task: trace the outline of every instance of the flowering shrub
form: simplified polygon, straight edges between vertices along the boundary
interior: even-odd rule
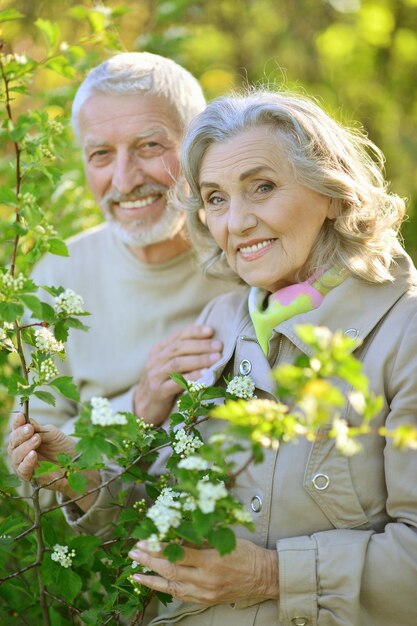
[[[351,354],[354,341],[323,329],[304,327],[297,330],[314,355],[309,359],[303,354],[295,364],[283,366],[274,374],[281,403],[254,397],[255,385],[249,376],[238,376],[218,387],[209,387],[172,375],[183,391],[167,430],[152,427],[132,414],[112,412],[107,398],[92,398],[90,404],[82,407],[74,430],[77,440],[75,458],[61,452],[55,462],[40,461],[35,478],[53,473],[66,478],[75,496],[65,504],[75,504],[87,493],[109,488],[116,482],[124,487],[115,497],[115,506],[120,512],[116,524],[110,524],[105,537],[75,536],[62,519],[61,504],[43,506],[36,478],[32,483],[30,496],[20,497],[17,491],[19,480],[0,467],[0,495],[3,504],[0,519],[0,623],[12,626],[24,623],[52,625],[141,623],[141,616],[153,593],[132,581],[132,564],[127,555],[135,540],[147,539],[152,550],[162,549],[170,561],[181,559],[183,542],[199,546],[212,546],[224,555],[235,548],[234,527],[241,525],[250,530],[253,521],[232,492],[236,479],[249,463],[261,462],[264,449],[303,435],[313,440],[320,425],[330,424],[329,434],[343,454],[353,454],[358,450],[357,435],[372,432],[372,417],[378,413],[381,401],[373,396],[358,363]],[[11,93],[25,93],[38,64],[32,59],[0,50],[1,95],[6,106],[2,115],[2,133],[14,151],[15,188],[0,187],[0,205],[6,209],[6,218],[1,217],[1,254],[11,253],[0,269],[0,365],[4,369],[8,395],[19,399],[28,420],[32,395],[53,406],[56,393],[76,402],[79,394],[71,378],[59,375],[56,358],[65,359],[65,343],[70,328],[85,330],[80,318],[86,315],[82,298],[67,286],[42,286],[43,291],[27,276],[31,267],[45,251],[66,256],[67,249],[41,208],[40,189],[49,200],[60,174],[53,161],[66,137],[64,120],[50,119],[47,112],[28,112],[13,119]],[[38,24],[49,44],[44,65],[71,78],[78,59],[83,58],[83,48],[60,44],[56,25],[41,20]],[[94,24],[94,38],[106,30],[106,13],[78,7],[78,15]],[[389,434],[398,446],[417,446],[417,432],[406,426]],[[361,425],[353,428],[341,417],[347,400],[364,419]],[[89,489],[86,472],[113,466],[111,477],[103,473],[101,484]],[[353,387],[348,401],[330,381],[341,379]],[[204,440],[201,427],[209,420],[219,420],[216,432]],[[150,469],[160,453],[168,456],[162,474]],[[17,10],[0,11],[0,21],[20,18]],[[235,453],[244,453],[246,461],[239,467]],[[134,488],[138,492],[133,505],[129,497]],[[170,599],[162,594],[157,594],[164,603]],[[49,302],[38,296],[47,293]]]

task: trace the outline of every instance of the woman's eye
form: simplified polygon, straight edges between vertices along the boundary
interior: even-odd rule
[[[221,196],[215,195],[211,195],[205,200],[205,204],[209,205],[211,207],[218,207],[223,202],[223,198]]]
[[[266,193],[272,190],[273,188],[273,187],[272,183],[268,183],[264,182],[257,186],[256,191],[262,193]]]

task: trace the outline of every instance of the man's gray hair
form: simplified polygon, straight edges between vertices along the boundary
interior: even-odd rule
[[[392,281],[393,261],[398,249],[397,235],[405,210],[404,200],[389,192],[383,173],[384,156],[362,131],[345,127],[330,117],[313,99],[284,91],[254,90],[246,94],[221,98],[209,104],[205,110],[194,119],[188,129],[182,145],[182,171],[189,185],[189,190],[177,189],[178,204],[188,210],[188,224],[190,236],[201,257],[203,269],[209,274],[224,276],[231,273],[224,255],[213,239],[207,227],[200,217],[203,206],[199,185],[200,168],[205,154],[212,144],[219,144],[251,128],[267,126],[277,139],[277,148],[283,149],[292,166],[298,183],[330,198],[336,217],[326,220],[307,261],[298,278],[303,279],[320,267],[332,265],[342,268],[351,274],[371,282]]]
[[[174,115],[183,131],[193,117],[205,108],[205,99],[201,88],[196,78],[184,68],[172,60],[155,54],[144,52],[119,53],[91,70],[79,88],[74,99],[72,109],[72,123],[75,135],[79,140],[79,111],[88,98],[96,94],[121,95],[133,95],[143,93],[153,96],[164,98],[171,107]]]

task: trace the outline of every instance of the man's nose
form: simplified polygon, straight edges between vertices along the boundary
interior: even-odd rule
[[[138,186],[143,184],[145,180],[142,164],[138,160],[127,154],[119,154],[115,160],[112,178],[112,185],[119,193],[127,194],[133,191]]]

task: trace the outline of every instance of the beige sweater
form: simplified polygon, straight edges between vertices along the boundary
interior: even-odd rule
[[[187,252],[166,263],[151,266],[138,260],[107,226],[103,225],[72,238],[68,243],[70,257],[46,255],[35,268],[32,276],[38,285],[69,287],[83,297],[86,309],[92,316],[80,318],[89,328],[88,332],[71,329],[66,348],[66,361],[58,365],[62,375],[72,376],[79,389],[82,401],[87,401],[95,395],[110,398],[114,411],[132,411],[133,387],[137,382],[146,361],[149,350],[157,342],[173,332],[193,322],[208,301],[219,294],[232,289],[232,284],[205,278],[200,274],[193,252]],[[57,396],[56,406],[52,407],[35,398],[31,399],[30,415],[42,423],[51,423],[61,427],[78,413],[77,404]],[[46,292],[41,290],[39,296],[44,300],[49,300]]]

